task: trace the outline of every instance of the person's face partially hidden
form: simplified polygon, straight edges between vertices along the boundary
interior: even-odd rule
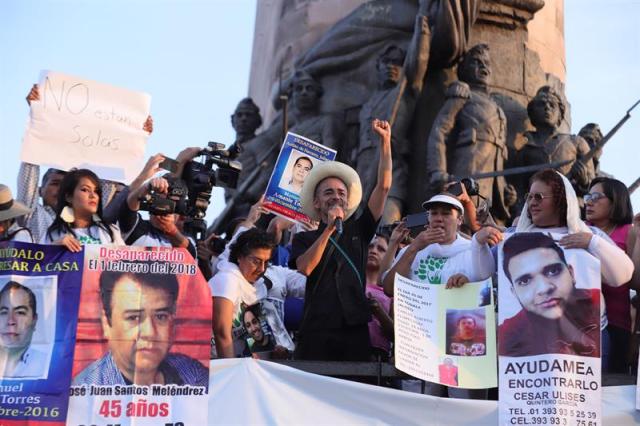
[[[263,248],[253,249],[247,256],[238,256],[238,267],[243,276],[248,282],[253,283],[259,279],[263,275],[267,268],[270,260],[272,252],[271,249]]]
[[[388,248],[388,244],[386,240],[380,236],[376,236],[370,243],[368,247],[367,262],[367,268],[379,268],[382,260]]]
[[[548,319],[558,319],[562,317],[568,300],[575,286],[574,272],[572,267],[563,263],[556,251],[550,248],[535,248],[514,256],[509,262],[508,268],[512,281],[512,290],[524,309],[532,313]]]
[[[292,178],[295,183],[302,185],[306,177],[310,172],[313,166],[312,166],[311,162],[305,159],[299,159],[294,165]]]
[[[60,185],[65,175],[61,173],[53,173],[51,175],[40,189],[40,194],[43,200],[43,204],[52,208],[56,207]]]
[[[33,311],[29,304],[29,297],[27,292],[22,289],[11,289],[4,293],[0,301],[0,345],[7,349],[22,349],[28,347],[30,344],[37,320],[37,316]]]
[[[476,326],[475,321],[471,318],[466,318],[466,317],[459,320],[458,325],[458,335],[463,339],[471,339],[475,336],[475,332]]]
[[[430,228],[439,228],[444,230],[445,234],[445,244],[450,244],[454,242],[456,238],[458,228],[460,225],[462,220],[459,211],[450,205],[444,204],[435,204],[429,208],[428,215]]]
[[[103,329],[111,352],[118,368],[130,380],[135,382],[136,374],[143,374],[156,380],[159,366],[169,351],[173,342],[175,307],[168,292],[162,289],[157,289],[142,285],[129,276],[124,275],[116,282],[111,297],[111,324],[109,324],[104,314],[102,320]]]
[[[334,206],[339,206],[345,213],[348,205],[348,191],[346,186],[342,180],[334,177],[330,177],[321,181],[316,188],[313,204],[315,209],[319,210],[321,218],[326,221],[330,209]]]
[[[264,338],[264,333],[261,326],[260,321],[251,311],[246,311],[244,315],[244,326],[247,331],[252,338],[257,342],[261,342]]]

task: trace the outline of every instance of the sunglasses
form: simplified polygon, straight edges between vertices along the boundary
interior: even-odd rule
[[[592,192],[594,193],[589,193],[584,195],[583,198],[586,203],[590,203],[588,202],[594,203],[601,199],[606,198],[608,197],[604,194],[599,192]]]
[[[553,195],[548,195],[538,192],[534,193],[529,193],[525,194],[525,197],[526,201],[530,203],[533,199],[534,200],[539,203],[540,202],[547,198],[553,198]]]

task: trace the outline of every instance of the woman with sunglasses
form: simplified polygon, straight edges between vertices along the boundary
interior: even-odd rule
[[[66,173],[60,185],[57,204],[55,209],[56,217],[43,238],[41,243],[63,245],[72,252],[80,252],[83,244],[110,244],[125,245],[118,227],[104,222],[102,214],[102,191],[99,179],[92,171],[85,169],[76,169]]]
[[[608,321],[607,331],[610,339],[610,353],[608,365],[603,365],[606,370],[613,373],[626,373],[628,369],[628,353],[631,331],[630,288],[640,289],[640,244],[637,240],[640,236],[637,230],[640,225],[640,214],[634,218],[629,193],[625,184],[615,179],[604,177],[598,177],[591,182],[589,193],[584,196],[586,211],[586,218],[588,223],[607,233],[614,243],[623,250],[633,261],[635,268],[632,280],[619,287],[613,287],[604,282],[602,286]]]

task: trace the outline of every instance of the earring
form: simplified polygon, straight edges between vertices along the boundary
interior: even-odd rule
[[[69,223],[73,223],[75,220],[75,216],[73,210],[70,206],[65,206],[60,213],[60,217],[64,222]]]
[[[99,215],[94,213],[92,216],[92,219],[94,223],[98,223],[102,222],[102,221]]]

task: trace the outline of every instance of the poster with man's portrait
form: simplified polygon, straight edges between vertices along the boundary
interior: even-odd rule
[[[481,356],[486,355],[486,337],[485,310],[481,308],[476,309],[448,309],[446,315],[446,352],[449,355],[466,356]]]
[[[310,223],[309,218],[303,214],[300,202],[300,194],[305,180],[314,167],[325,161],[333,161],[336,156],[336,151],[326,147],[302,136],[289,132],[285,138],[266,189],[264,207],[276,214],[297,222]]]
[[[152,420],[145,414],[153,405],[155,423],[180,422],[187,423],[195,421],[195,413],[207,401],[211,331],[211,297],[209,287],[199,271],[196,263],[186,249],[94,246],[85,246],[86,256],[79,315],[78,336],[74,358],[71,407],[75,410],[73,422],[81,424],[98,417],[102,422],[133,421],[140,425]],[[137,408],[136,399],[144,397],[149,408],[142,412]],[[112,406],[108,411],[104,410],[104,401],[121,407],[114,416]]]
[[[497,383],[495,306],[492,295],[490,279],[480,282],[470,282],[459,288],[447,288],[443,285],[410,280],[396,273],[394,291],[395,366],[400,370],[426,381],[452,387],[459,387],[469,389],[480,389],[494,387]]]
[[[510,234],[500,246],[498,260],[499,303],[498,340],[500,379],[500,409],[501,423],[520,422],[524,416],[514,414],[534,403],[537,407],[533,413],[551,422],[562,418],[569,422],[586,417],[598,425],[600,417],[600,389],[601,284],[600,261],[584,249],[563,249],[558,242],[563,235],[536,232]],[[573,410],[557,410],[562,406],[570,406]]]
[[[80,291],[83,257],[83,253],[72,253],[62,246],[45,246],[22,243],[2,243],[0,247],[0,401],[0,424],[24,424],[28,421],[36,423],[42,421],[55,425],[64,425],[67,414],[78,306]]]

